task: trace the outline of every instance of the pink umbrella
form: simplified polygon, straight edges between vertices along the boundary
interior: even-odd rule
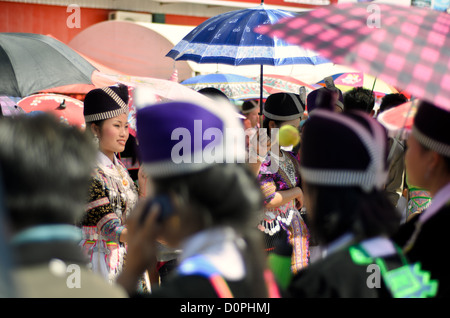
[[[311,49],[338,64],[344,64],[380,78],[393,86],[406,90],[417,98],[427,100],[436,104],[443,108],[450,110],[450,90],[448,86],[450,79],[450,14],[422,8],[391,5],[380,3],[345,3],[341,5],[332,5],[308,12],[297,17],[286,19],[274,25],[260,26],[256,32],[281,39],[293,44],[297,44],[307,49]]]
[[[129,87],[129,110],[130,108],[129,117],[129,129],[131,134],[136,137],[136,108],[134,104],[133,96],[134,88],[141,87],[145,88],[148,94],[153,94],[153,101],[156,102],[167,100],[181,100],[195,102],[208,102],[212,101],[207,97],[175,81],[159,79],[147,77],[143,77],[124,75],[111,75],[98,73],[98,80],[104,80],[105,82],[116,83],[121,83]]]

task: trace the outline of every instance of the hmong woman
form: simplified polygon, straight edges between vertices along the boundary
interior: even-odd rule
[[[388,200],[383,191],[388,169],[387,158],[388,145],[386,132],[378,122],[363,112],[339,114],[325,109],[316,109],[310,116],[303,129],[300,153],[301,173],[310,229],[324,250],[323,257],[294,276],[288,289],[293,297],[325,297],[351,298],[368,297],[402,297],[401,290],[386,287],[403,287],[395,284],[390,270],[398,268],[406,269],[410,268],[399,249],[388,237],[399,228],[400,214]],[[406,274],[401,282],[408,283],[410,278]],[[380,275],[369,276],[377,269]]]
[[[84,103],[84,113],[87,129],[94,134],[94,142],[98,142],[99,151],[97,157],[97,162],[89,192],[89,198],[85,214],[81,222],[83,235],[82,248],[88,256],[93,271],[99,273],[112,284],[123,267],[127,238],[126,218],[135,206],[138,200],[138,190],[126,168],[116,156],[116,153],[122,152],[129,137],[128,126],[128,88],[122,85],[91,90],[86,96]]]
[[[448,225],[450,221],[450,135],[448,129],[450,121],[450,112],[428,102],[421,101],[414,119],[412,131],[407,141],[407,150],[405,156],[406,172],[410,183],[429,192],[431,199],[430,205],[421,212],[413,215],[400,229],[394,238],[402,246],[409,260],[421,262],[423,269],[431,272],[430,278],[438,281],[438,288],[436,297],[450,297],[450,276],[447,263],[442,258],[448,248]]]
[[[231,147],[226,131],[242,128],[231,105],[203,105],[176,101],[142,107],[137,114],[137,123],[142,162],[153,190],[148,199],[139,204],[129,221],[129,251],[126,268],[117,280],[130,294],[134,294],[134,288],[138,275],[147,268],[157,251],[156,240],[160,237],[169,247],[181,249],[178,265],[164,284],[152,290],[152,297],[188,298],[231,297],[247,298],[280,297],[279,291],[271,273],[266,267],[266,256],[263,248],[262,235],[254,226],[262,206],[262,195],[257,181],[246,165],[237,162],[245,158],[244,148],[234,153],[232,159],[226,151],[211,154],[210,143],[205,141],[191,148],[190,136],[200,136],[213,131],[215,135],[214,143],[218,147]],[[179,144],[183,144],[183,162],[177,162],[175,156],[179,155]],[[181,141],[172,136],[177,129],[185,134]],[[205,159],[195,161],[196,156]],[[147,206],[151,202],[157,202],[151,206]],[[213,154],[216,160],[210,160]],[[201,128],[197,125],[200,120]]]
[[[271,150],[261,165],[258,177],[264,196],[264,216],[257,227],[266,234],[266,249],[270,253],[274,250],[277,240],[286,236],[293,250],[291,261],[291,271],[295,273],[306,266],[309,261],[309,232],[306,224],[300,213],[303,203],[303,195],[300,176],[298,155],[290,151],[283,150],[278,144],[272,145]],[[263,113],[265,117],[262,127],[269,130],[282,127],[284,125],[291,125],[297,128],[300,124],[300,119],[305,109],[299,95],[288,93],[277,93],[269,96],[265,104]]]

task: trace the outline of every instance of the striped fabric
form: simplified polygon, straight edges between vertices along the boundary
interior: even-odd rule
[[[100,113],[88,115],[85,116],[85,121],[88,122],[93,122],[101,120],[103,120],[116,117],[122,114],[123,113],[128,114],[129,109],[127,104],[121,99],[119,95],[116,94],[113,90],[108,87],[103,87],[102,90],[111,97],[111,99],[121,108]]]
[[[381,126],[368,122],[371,126],[374,136],[372,137],[368,131],[360,124],[356,121],[342,116],[335,116],[334,113],[320,109],[316,109],[310,116],[311,118],[318,117],[326,118],[331,121],[339,122],[344,126],[354,131],[364,145],[370,157],[370,163],[364,171],[358,170],[341,170],[332,168],[328,169],[308,167],[304,164],[300,166],[301,176],[305,181],[320,185],[343,186],[359,186],[365,191],[370,192],[373,188],[380,189],[384,186],[388,172],[384,164],[384,151],[381,149],[384,142],[384,137]]]
[[[449,157],[450,157],[450,147],[448,144],[442,143],[433,139],[432,139],[421,132],[417,127],[413,126],[412,133],[419,143],[420,143],[426,147],[444,156]]]

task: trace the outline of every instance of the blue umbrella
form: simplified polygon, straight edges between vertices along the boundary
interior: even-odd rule
[[[283,10],[273,9],[268,9],[262,4],[256,7],[228,12],[212,17],[195,28],[188,34],[166,55],[176,60],[190,60],[199,63],[218,63],[238,66],[256,64],[261,65],[261,77],[263,73],[263,65],[311,64],[313,65],[330,62],[314,52],[295,45],[291,45],[280,39],[263,36],[253,31],[257,26],[265,24],[274,24],[284,18],[295,17],[295,13]],[[263,80],[261,79],[260,96],[262,108],[263,91],[262,86]]]
[[[260,93],[259,94],[260,84],[255,80],[248,77],[235,74],[228,74],[212,73],[214,74],[200,75],[188,79],[180,83],[196,91],[208,87],[213,87],[223,92],[230,100],[235,101],[243,99],[255,99],[259,97]],[[265,90],[264,95],[269,95]]]

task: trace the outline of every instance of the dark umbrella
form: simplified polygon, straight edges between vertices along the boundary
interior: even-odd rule
[[[24,97],[43,90],[65,85],[76,84],[91,84],[91,78],[93,71],[97,69],[65,44],[51,37],[39,34],[23,33],[0,33],[0,94],[10,96]]]
[[[290,43],[314,50],[337,64],[345,64],[369,74],[377,76],[391,85],[406,90],[417,98],[424,99],[450,110],[450,90],[448,86],[450,82],[450,15],[430,9],[382,4],[346,3],[341,5],[334,5],[311,11],[298,17],[287,19],[272,26],[263,26],[254,31],[259,33],[283,39]]]

